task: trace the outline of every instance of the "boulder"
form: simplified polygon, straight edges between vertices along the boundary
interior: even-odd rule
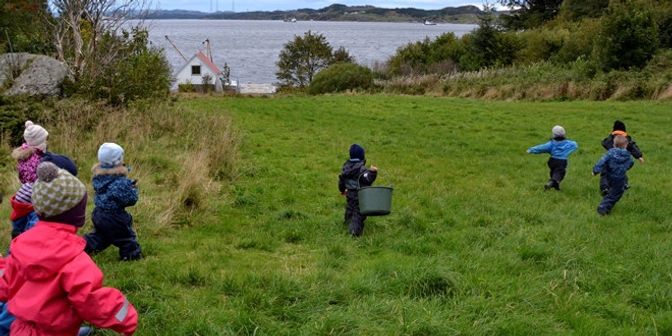
[[[60,94],[62,84],[68,74],[68,70],[66,65],[53,58],[47,56],[24,53],[11,53],[0,55],[0,88],[0,92],[4,95],[9,96],[18,95],[41,96],[52,96]]]

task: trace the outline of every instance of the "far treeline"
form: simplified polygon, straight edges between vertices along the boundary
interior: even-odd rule
[[[386,62],[373,67],[370,80],[366,86],[392,93],[417,94],[429,93],[456,96],[497,99],[596,99],[672,99],[672,1],[666,0],[500,0],[500,4],[514,8],[509,14],[496,15],[492,7],[480,15],[478,29],[459,38],[452,33],[443,34],[435,39],[428,39],[403,46]],[[328,92],[348,85],[337,83],[326,87]]]

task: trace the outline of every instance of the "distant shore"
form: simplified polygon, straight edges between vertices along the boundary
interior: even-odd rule
[[[413,8],[382,8],[371,6],[356,6],[332,5],[321,9],[302,9],[283,11],[260,11],[244,12],[222,11],[207,13],[198,11],[178,10],[157,10],[149,12],[144,18],[155,20],[175,19],[173,20],[191,19],[214,20],[271,20],[292,22],[297,21],[376,22],[383,22],[424,23],[428,20],[432,23],[471,24],[478,22],[478,17],[482,12],[477,6],[446,7],[442,9],[432,10],[425,10]]]

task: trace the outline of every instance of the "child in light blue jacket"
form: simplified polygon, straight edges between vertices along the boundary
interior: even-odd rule
[[[573,152],[577,150],[578,146],[576,142],[571,140],[566,139],[566,130],[561,126],[557,125],[552,128],[552,139],[546,143],[531,147],[526,152],[533,154],[549,153],[550,157],[547,163],[550,170],[550,179],[544,186],[545,190],[553,189],[560,190],[560,183],[564,178],[566,174],[566,170],[568,163],[568,158]]]

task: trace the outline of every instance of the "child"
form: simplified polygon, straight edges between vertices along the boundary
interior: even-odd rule
[[[13,240],[11,246],[12,254],[7,258],[4,273],[0,279],[0,301],[8,302],[9,312],[17,318],[11,325],[11,335],[77,335],[84,320],[98,327],[112,329],[125,335],[132,335],[137,327],[137,311],[117,289],[102,286],[103,274],[90,257],[84,251],[85,241],[75,233],[84,224],[87,198],[86,188],[76,177],[48,162],[39,165],[37,172],[38,178],[34,185],[32,199],[34,208],[40,219],[33,228]]]
[[[630,154],[636,159],[643,163],[644,163],[643,155],[636,143],[626,131],[626,127],[624,123],[617,119],[614,123],[612,131],[609,135],[602,140],[602,145],[607,151],[614,147],[614,137],[620,135],[625,136],[628,141],[627,149]],[[604,196],[608,193],[609,187],[608,180],[605,172],[600,172],[600,193]],[[627,176],[626,178],[625,185],[627,190],[628,186]]]
[[[135,181],[127,177],[129,170],[123,163],[124,149],[115,143],[105,143],[99,147],[98,156],[99,163],[93,167],[93,185],[95,192],[95,207],[92,214],[92,219],[95,231],[85,235],[87,244],[86,249],[87,253],[95,253],[104,250],[111,244],[119,248],[120,260],[136,260],[142,258],[141,248],[137,241],[136,234],[132,228],[133,218],[124,208],[135,205],[138,200],[138,192]]]
[[[608,182],[609,189],[596,210],[601,215],[608,215],[612,209],[622,196],[625,190],[625,184],[627,180],[627,171],[633,166],[634,162],[629,151],[627,149],[628,145],[628,141],[626,137],[622,135],[618,135],[614,137],[614,147],[610,149],[597,163],[593,169],[593,175],[604,173]]]
[[[560,191],[560,183],[564,178],[566,174],[566,170],[568,163],[568,158],[573,152],[577,150],[578,146],[576,142],[571,140],[566,139],[566,134],[565,129],[561,126],[557,125],[552,128],[552,140],[546,143],[535,146],[528,149],[527,152],[533,154],[548,153],[552,156],[549,159],[547,164],[550,170],[550,179],[544,186],[545,190],[552,188]]]
[[[17,169],[21,187],[10,201],[12,208],[10,219],[12,222],[12,238],[16,237],[34,225],[38,219],[34,212],[31,200],[32,190],[32,186],[36,179],[36,170],[46,150],[48,133],[42,126],[34,124],[32,121],[26,121],[25,126],[24,137],[25,143],[21,146],[12,152],[12,157],[17,160]]]
[[[346,198],[345,222],[349,224],[349,233],[353,236],[357,237],[362,234],[366,217],[361,214],[359,209],[358,190],[359,186],[370,186],[375,180],[377,176],[377,167],[372,165],[370,169],[366,169],[365,151],[359,144],[352,144],[349,150],[350,159],[345,162],[342,168],[342,172],[339,176],[339,190]]]

